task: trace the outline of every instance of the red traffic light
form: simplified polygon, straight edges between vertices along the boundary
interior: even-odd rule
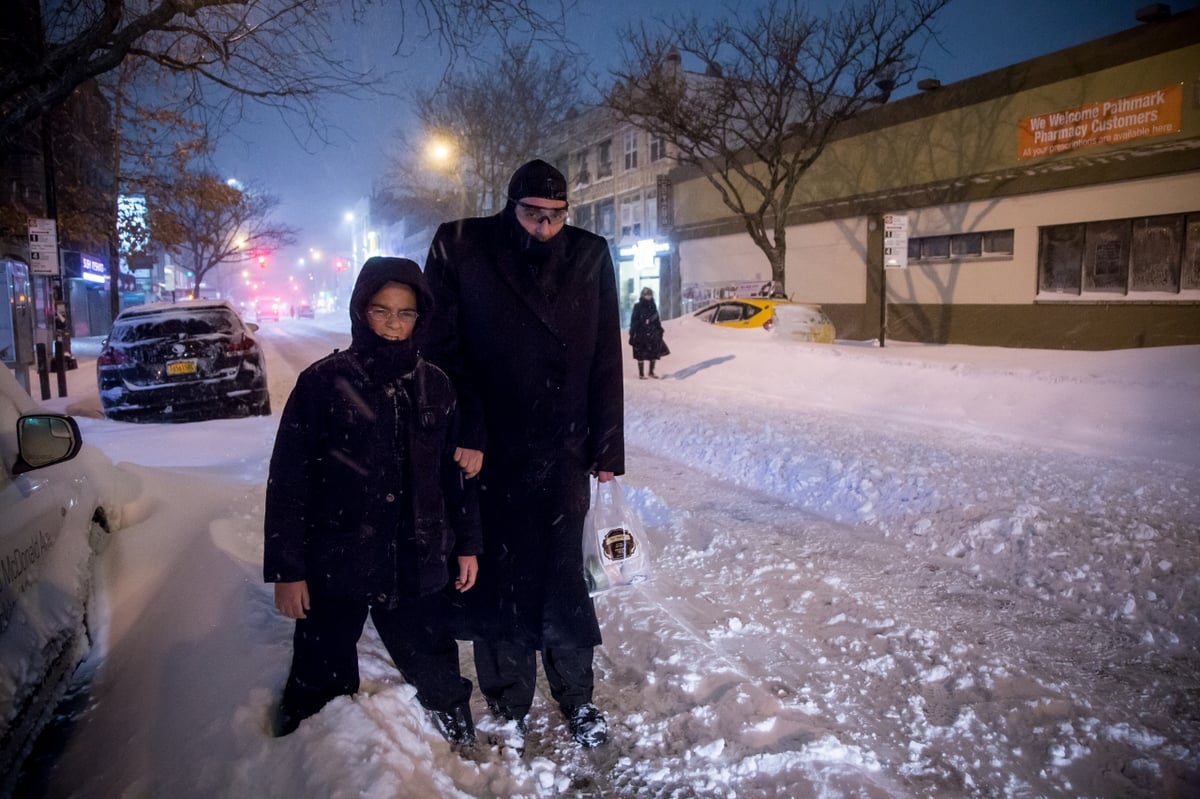
[[[337,259],[335,262],[335,271],[346,271],[346,265],[345,261],[341,259]]]
[[[257,257],[259,267],[265,269],[267,266],[267,259],[266,255],[260,254]]]

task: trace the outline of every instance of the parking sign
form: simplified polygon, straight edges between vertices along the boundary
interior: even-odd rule
[[[884,226],[884,268],[906,268],[908,264],[908,224],[907,215],[897,214],[887,214],[883,216]]]
[[[56,223],[54,219],[30,218],[28,224],[28,229],[30,256],[30,273],[36,275],[60,276],[57,240]]]

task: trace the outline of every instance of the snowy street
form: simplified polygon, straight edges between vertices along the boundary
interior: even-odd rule
[[[804,345],[774,341],[760,330],[720,330],[686,319],[668,323],[664,380],[639,382],[632,360],[626,363],[627,490],[650,535],[656,561],[652,581],[597,598],[605,643],[597,652],[597,704],[608,714],[611,743],[592,753],[577,749],[542,685],[524,755],[509,747],[476,693],[473,704],[483,740],[461,755],[436,734],[369,628],[360,644],[361,692],[330,704],[287,739],[271,739],[263,727],[288,670],[291,624],[276,613],[261,575],[263,491],[275,425],[298,371],[350,338],[341,316],[266,324],[262,329],[275,416],[177,425],[131,425],[100,419],[88,342],[80,342],[68,397],[41,404],[78,415],[85,440],[117,464],[110,487],[122,522],[100,564],[89,700],[64,735],[53,771],[32,781],[31,794],[44,796],[643,797],[1152,797],[1193,795],[1200,784],[1200,347],[1092,353],[864,344]],[[462,646],[464,673],[473,678],[469,645]]]

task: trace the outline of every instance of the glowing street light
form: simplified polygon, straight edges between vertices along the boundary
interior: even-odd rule
[[[444,135],[435,134],[428,141],[425,151],[425,156],[429,166],[442,180],[446,181],[451,190],[457,194],[458,212],[459,216],[474,215],[467,201],[468,194],[458,157],[454,140]]]
[[[427,155],[431,161],[440,168],[446,168],[452,159],[453,155],[453,147],[447,140],[440,138],[435,138],[429,144],[427,148]]]

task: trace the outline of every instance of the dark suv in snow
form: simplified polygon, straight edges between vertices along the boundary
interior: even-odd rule
[[[97,360],[97,378],[102,409],[107,419],[131,421],[182,421],[271,414],[264,354],[253,335],[258,325],[245,323],[226,300],[198,300],[179,303],[160,303],[131,307],[119,314]]]

